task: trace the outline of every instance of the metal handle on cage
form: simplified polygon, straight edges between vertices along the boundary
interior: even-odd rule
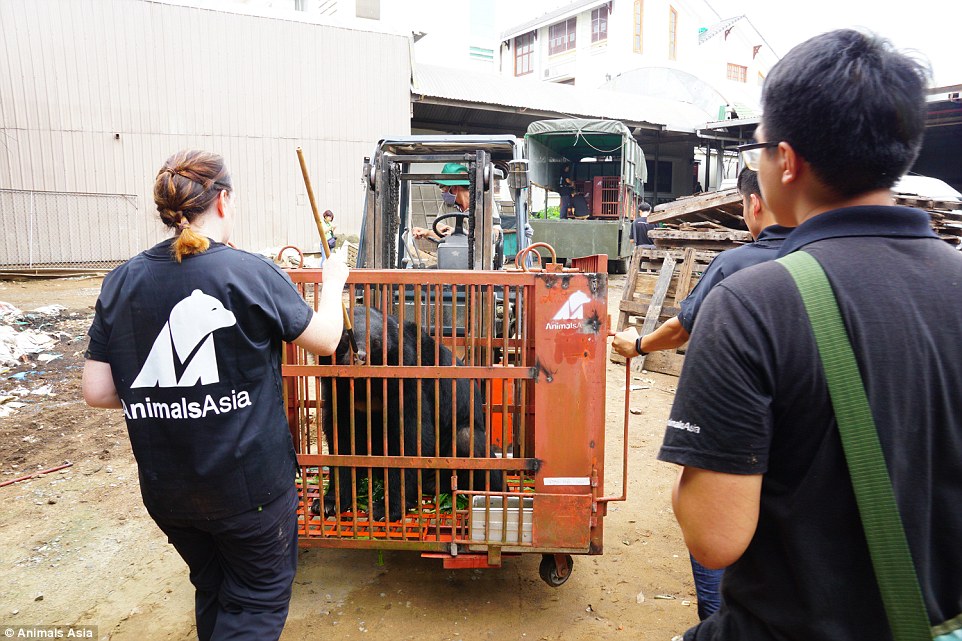
[[[546,248],[550,253],[552,257],[552,264],[557,265],[557,255],[555,249],[549,244],[542,241],[532,244],[518,252],[515,258],[515,267],[525,272],[529,271],[524,263],[523,258],[530,252],[540,247]],[[534,256],[538,258],[538,271],[546,270],[541,256],[539,252],[535,252]]]
[[[292,245],[288,245],[281,248],[273,262],[280,263],[283,255],[286,250],[291,249],[295,250],[298,254],[299,258],[299,262],[296,268],[302,268],[304,261],[304,255],[302,250],[297,247]]]
[[[625,388],[623,450],[622,489],[620,496],[605,496],[597,499],[596,503],[605,503],[619,501],[625,501],[627,497],[628,455],[630,402],[631,380],[632,371],[631,368],[631,358],[627,357],[625,364],[626,379]],[[608,335],[609,338],[614,336],[616,332],[609,330]]]

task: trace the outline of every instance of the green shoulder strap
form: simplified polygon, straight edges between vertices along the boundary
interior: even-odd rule
[[[896,641],[931,641],[933,633],[900,517],[875,425],[853,351],[833,291],[822,267],[814,257],[802,250],[776,260],[789,271],[797,285],[812,327],[825,374],[871,558],[889,622]]]

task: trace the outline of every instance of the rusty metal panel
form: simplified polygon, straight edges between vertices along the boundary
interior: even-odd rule
[[[556,549],[573,548],[588,551],[591,529],[592,496],[586,495],[562,495],[540,494],[536,500],[538,505],[533,526],[533,542],[536,547],[543,549]]]
[[[598,254],[589,256],[575,257],[571,258],[571,267],[579,271],[588,272],[606,273],[608,270],[608,256],[605,254]]]
[[[591,494],[596,473],[597,483],[603,488],[603,466],[605,411],[605,365],[607,334],[607,280],[604,274],[538,274],[535,290],[535,356],[539,373],[535,387],[535,437],[538,443],[538,457],[544,462],[536,478],[536,491],[557,493],[560,489],[573,494]]]

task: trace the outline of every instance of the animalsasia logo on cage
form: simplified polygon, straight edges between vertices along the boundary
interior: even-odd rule
[[[585,304],[590,302],[591,298],[587,294],[582,291],[575,291],[554,316],[544,327],[549,330],[577,329],[582,326],[585,315]]]

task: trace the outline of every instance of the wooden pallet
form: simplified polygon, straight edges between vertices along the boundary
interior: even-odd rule
[[[675,224],[685,222],[712,222],[724,227],[734,229],[746,229],[742,216],[742,199],[735,188],[720,191],[708,192],[657,205],[648,217],[648,223],[656,223]]]
[[[635,326],[641,335],[649,333],[680,312],[679,304],[697,283],[701,274],[718,252],[702,251],[693,247],[674,249],[662,249],[647,247],[637,247],[632,256],[619,309],[617,331],[621,331],[630,326]],[[684,350],[683,346],[677,350],[657,352],[632,360],[632,369],[636,371],[647,370],[679,376],[683,360]],[[624,364],[625,359],[612,351],[611,361]]]
[[[347,263],[350,267],[354,267],[357,263],[358,249],[358,244],[346,242],[347,250]]]
[[[918,196],[909,194],[902,194],[896,193],[894,197],[897,205],[901,205],[923,209],[930,211],[935,210],[962,210],[962,202],[928,198]]]
[[[657,248],[694,248],[712,251],[722,251],[752,242],[751,234],[747,231],[728,229],[721,231],[713,229],[707,230],[654,229],[649,231],[648,235]]]
[[[930,216],[932,227],[942,240],[954,245],[962,244],[962,206],[962,202],[930,199],[913,195],[895,194],[895,204],[905,206],[919,208],[927,211]]]

